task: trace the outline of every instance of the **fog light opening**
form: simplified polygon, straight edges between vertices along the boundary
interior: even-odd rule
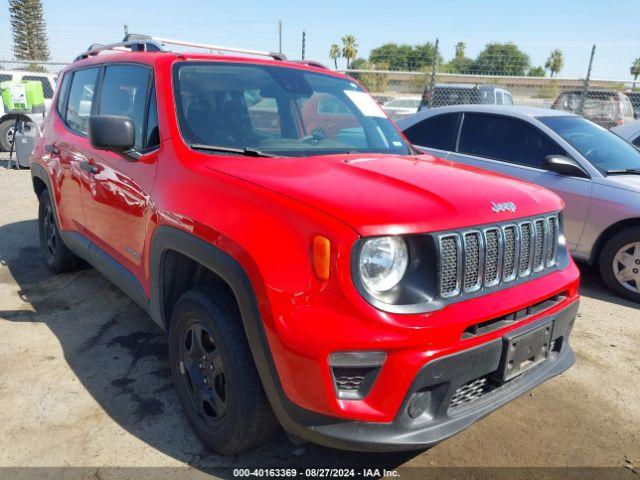
[[[368,394],[380,371],[382,366],[386,360],[386,353],[374,351],[363,351],[359,352],[334,352],[329,357],[329,364],[332,376],[335,392],[338,398],[343,399],[359,400],[363,398]]]

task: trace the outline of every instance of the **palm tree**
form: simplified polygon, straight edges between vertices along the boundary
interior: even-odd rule
[[[342,49],[342,55],[346,60],[346,68],[349,69],[349,65],[351,60],[355,59],[357,55],[357,49],[358,45],[355,36],[349,34],[342,37],[343,48]]]
[[[561,71],[564,65],[564,60],[562,50],[556,49],[551,52],[545,64],[545,68],[550,71],[550,76],[552,77]]]
[[[633,77],[633,88],[635,88],[637,79],[640,74],[640,57],[634,60],[631,66],[630,71],[630,72]]]
[[[341,55],[341,50],[338,44],[332,44],[330,47],[329,53],[329,57],[334,61],[334,66],[337,71],[337,60]]]
[[[458,42],[455,47],[455,57],[456,59],[460,59],[465,57],[466,44],[463,42]]]

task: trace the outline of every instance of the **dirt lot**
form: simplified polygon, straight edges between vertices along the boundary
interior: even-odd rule
[[[396,455],[368,455],[336,451],[311,445],[294,447],[282,433],[260,449],[229,459],[210,454],[198,441],[183,418],[169,376],[165,335],[151,320],[106,279],[92,269],[54,277],[43,266],[37,240],[37,206],[28,171],[8,171],[0,161],[0,467],[87,467],[80,476],[123,477],[107,467],[194,467],[198,470],[142,470],[152,478],[202,474],[202,469],[226,479],[233,476],[229,467],[365,466],[392,469],[402,467],[401,472],[425,472],[421,469],[403,468],[435,466],[480,467],[528,466],[619,467],[618,473],[634,478],[629,467],[640,464],[640,311],[638,306],[610,295],[590,268],[583,268],[582,302],[572,339],[578,362],[571,370],[489,416],[466,431],[425,452]],[[9,472],[20,479],[20,471],[0,469],[0,478]]]

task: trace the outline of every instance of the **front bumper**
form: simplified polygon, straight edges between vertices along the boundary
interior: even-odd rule
[[[502,383],[491,380],[484,384],[481,379],[489,379],[499,369],[504,350],[502,337],[466,350],[434,360],[424,365],[415,377],[411,386],[395,419],[389,423],[366,422],[314,417],[299,418],[299,422],[293,432],[308,440],[335,448],[366,451],[390,451],[415,450],[427,448],[461,431],[498,408],[547,380],[567,370],[574,362],[574,355],[568,341],[578,307],[577,300],[564,309],[509,332],[516,335],[553,320],[552,343],[556,346],[545,361],[509,381]]]

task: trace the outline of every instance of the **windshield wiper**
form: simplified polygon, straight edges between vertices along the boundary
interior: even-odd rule
[[[204,144],[193,143],[189,146],[194,149],[225,153],[229,153],[248,156],[257,157],[275,158],[281,156],[263,152],[259,150],[248,147],[242,148],[229,147]]]
[[[606,173],[608,175],[626,175],[624,174],[636,175],[640,174],[640,168],[629,168],[625,169],[619,169],[607,170]]]

